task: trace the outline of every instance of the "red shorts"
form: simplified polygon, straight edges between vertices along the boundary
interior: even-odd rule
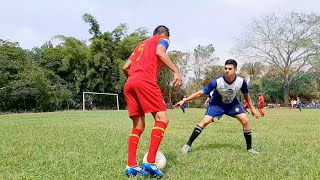
[[[165,111],[166,107],[165,102],[163,96],[159,87],[156,83],[150,82],[140,79],[132,79],[132,78],[127,80],[124,87],[124,92],[125,98],[127,105],[129,116],[142,116],[146,114],[144,113],[154,112]]]

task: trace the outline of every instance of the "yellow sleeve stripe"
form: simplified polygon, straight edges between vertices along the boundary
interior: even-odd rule
[[[130,134],[130,136],[134,136],[140,138],[137,134]]]
[[[151,129],[158,129],[164,131],[165,131],[165,129],[160,127],[154,127]]]

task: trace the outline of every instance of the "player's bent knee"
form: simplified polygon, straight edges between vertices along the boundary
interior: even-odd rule
[[[166,111],[163,111],[154,113],[153,114],[155,121],[161,121],[167,124],[169,123],[169,119],[167,115]]]
[[[213,122],[214,122],[212,117],[206,116],[205,116],[201,123],[202,127],[205,127],[209,124]]]

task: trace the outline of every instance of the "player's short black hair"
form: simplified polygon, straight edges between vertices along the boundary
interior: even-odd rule
[[[162,25],[158,26],[155,30],[154,29],[153,36],[158,35],[162,35],[160,34],[166,33],[168,37],[169,36],[170,36],[169,28],[165,27],[167,26]]]
[[[225,65],[229,65],[230,64],[234,65],[235,68],[237,68],[237,62],[233,59],[228,59],[225,63]]]

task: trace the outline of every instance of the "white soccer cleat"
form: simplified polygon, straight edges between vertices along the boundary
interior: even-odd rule
[[[249,151],[247,152],[254,155],[258,155],[260,153],[252,149],[250,149],[246,151]]]
[[[182,147],[181,151],[183,154],[187,154],[191,149],[191,148],[192,147],[187,144],[186,144]]]

